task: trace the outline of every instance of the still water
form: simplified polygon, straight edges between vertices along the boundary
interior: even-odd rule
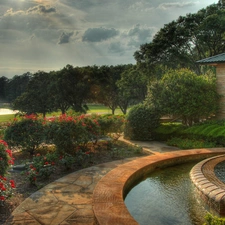
[[[224,183],[225,183],[225,161],[223,161],[219,163],[215,166],[214,171],[216,176]]]
[[[189,177],[189,173],[191,169],[196,163],[187,163],[158,170],[149,174],[148,178],[142,181],[129,192],[125,199],[125,203],[130,213],[140,225],[202,225],[204,222],[204,217],[207,212],[204,208],[199,198]]]

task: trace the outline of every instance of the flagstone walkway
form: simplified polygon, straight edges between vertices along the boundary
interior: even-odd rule
[[[132,174],[135,169],[150,163],[151,161],[151,156],[146,157],[125,159],[123,160],[115,161],[91,167],[72,173],[53,182],[33,194],[29,197],[20,205],[14,211],[6,224],[21,225],[93,225],[132,224],[126,222],[133,218],[128,214],[128,220],[116,220],[117,214],[121,217],[124,207],[123,203],[120,195],[120,201],[121,209],[117,207],[115,212],[112,202],[105,202],[106,200],[105,196],[112,197],[115,193],[118,197],[118,193],[113,192],[113,188],[115,185],[115,177],[124,176],[123,172],[124,165],[128,165],[131,170],[128,172]],[[154,160],[153,161],[159,158],[163,161],[163,153],[169,152],[171,158],[179,156],[179,149],[171,147],[159,142],[135,142],[132,144],[137,144],[143,147],[145,151],[150,151]],[[197,150],[191,154],[225,154],[225,149],[221,148],[222,149],[211,149]],[[126,179],[120,179],[121,185],[126,184]],[[93,201],[93,192],[95,192],[95,198]],[[113,174],[112,179],[110,179],[110,174]],[[186,155],[189,153],[187,152],[181,154]],[[164,155],[168,158],[168,153]],[[120,193],[124,192],[120,189]],[[136,165],[137,161],[139,166]]]

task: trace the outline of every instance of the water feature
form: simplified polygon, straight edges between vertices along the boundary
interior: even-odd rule
[[[148,225],[152,224],[157,225],[198,225],[204,223],[204,217],[207,212],[204,207],[195,190],[195,188],[189,177],[189,173],[191,169],[197,162],[192,162],[157,170],[149,174],[147,178],[143,180],[128,193],[125,199],[125,203],[130,213],[140,225]]]
[[[215,166],[214,171],[216,176],[224,183],[225,183],[225,161],[223,161],[219,163]]]

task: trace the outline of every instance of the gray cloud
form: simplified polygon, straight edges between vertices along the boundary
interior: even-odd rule
[[[58,44],[62,44],[69,43],[70,37],[75,33],[73,32],[65,33],[63,32],[60,37],[59,40]]]
[[[128,44],[129,46],[133,46],[137,47],[141,45],[151,41],[154,34],[155,34],[156,30],[157,29],[153,27],[141,26],[140,24],[136,24],[135,26],[128,31],[127,35],[130,39],[129,43]]]
[[[52,13],[56,12],[56,9],[53,7],[47,6],[49,7],[47,7],[43,5],[39,5],[32,8],[29,8],[27,11],[27,13],[42,13],[40,14],[45,13]]]
[[[84,33],[82,39],[83,42],[100,42],[109,39],[118,35],[119,33],[119,31],[113,28],[107,29],[109,28],[88,28]]]

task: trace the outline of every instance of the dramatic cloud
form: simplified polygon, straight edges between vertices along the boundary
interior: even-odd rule
[[[8,77],[25,72],[35,72],[39,70],[57,70],[63,67],[67,64],[71,64],[75,66],[95,65],[113,65],[120,64],[135,63],[133,55],[135,51],[139,49],[140,45],[151,41],[155,33],[166,24],[176,19],[180,16],[189,13],[194,13],[210,4],[218,2],[214,0],[185,0],[181,1],[175,0],[116,0],[112,1],[108,0],[0,0],[0,77],[7,75]]]
[[[111,38],[114,37],[120,33],[115,29],[113,28],[108,29],[106,28],[90,28],[85,31],[83,36],[82,39],[83,42],[100,42]]]
[[[43,5],[38,5],[40,6],[36,6],[27,10],[27,13],[52,13],[56,12],[56,9],[52,7],[46,7]]]

